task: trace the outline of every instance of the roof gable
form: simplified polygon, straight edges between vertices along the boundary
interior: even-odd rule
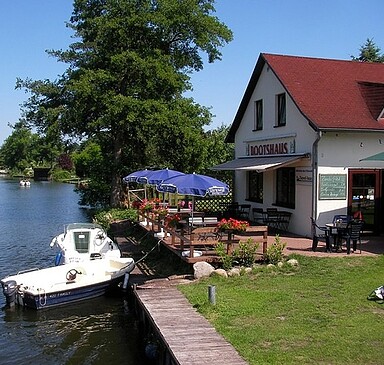
[[[378,118],[384,107],[384,64],[302,57],[266,54],[261,54],[255,67],[225,142],[234,142],[235,133],[240,124],[253,92],[256,86],[264,65],[267,64],[279,80],[296,105],[299,110],[315,130],[328,130],[332,129],[339,130],[347,129],[366,130],[384,130],[384,120]]]
[[[384,103],[384,84],[371,83],[367,82],[360,82],[359,85],[360,90],[363,97],[371,114],[374,119],[378,120],[383,113]]]

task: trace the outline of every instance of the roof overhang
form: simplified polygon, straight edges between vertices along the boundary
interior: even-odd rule
[[[256,171],[261,172],[287,166],[296,162],[300,160],[309,158],[309,154],[299,154],[295,155],[285,155],[253,157],[244,157],[232,160],[225,163],[221,164],[211,167],[212,170],[221,170],[244,171],[248,171],[252,170]]]

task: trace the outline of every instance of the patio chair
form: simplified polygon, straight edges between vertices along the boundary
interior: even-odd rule
[[[312,235],[313,239],[312,244],[312,251],[316,252],[319,240],[320,239],[324,239],[326,244],[326,252],[331,252],[330,242],[329,231],[328,227],[323,226],[319,226],[316,222],[313,217],[310,217],[312,226]]]
[[[241,204],[239,210],[238,215],[239,219],[243,219],[248,221],[249,220],[250,210],[251,208],[251,204]]]
[[[264,213],[263,208],[252,208],[252,220],[254,223],[262,225],[265,224],[264,219]]]
[[[347,254],[350,254],[351,246],[351,240],[353,245],[352,247],[354,252],[356,252],[357,246],[357,242],[359,242],[359,247],[360,253],[361,255],[361,234],[364,223],[364,221],[360,220],[351,220],[348,224],[345,233],[342,237],[342,238],[346,239]]]
[[[343,235],[345,235],[347,226],[351,219],[352,218],[348,215],[334,215],[332,223],[336,224],[336,223],[340,225],[341,226],[332,228],[330,234],[332,235],[334,244],[336,251],[340,249],[341,249]]]

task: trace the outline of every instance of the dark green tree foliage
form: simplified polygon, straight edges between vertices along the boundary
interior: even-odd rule
[[[212,130],[206,132],[206,155],[204,159],[203,158],[204,164],[202,171],[205,173],[227,182],[231,181],[233,173],[230,171],[213,171],[210,169],[211,167],[225,162],[230,160],[234,158],[234,143],[225,143],[224,141],[229,131],[229,127],[222,125],[216,129]]]
[[[377,47],[373,40],[368,38],[365,43],[365,44],[360,47],[360,52],[358,57],[352,56],[351,57],[354,61],[367,62],[372,62],[383,63],[384,61],[384,55],[379,53],[381,52],[381,51],[379,47]]]
[[[22,120],[13,126],[13,133],[5,140],[0,149],[0,155],[2,156],[3,166],[15,172],[22,173],[25,169],[36,165],[40,155],[41,141],[37,135],[32,133]]]
[[[191,89],[189,74],[202,69],[204,53],[208,56],[208,61],[212,62],[221,58],[220,48],[232,39],[232,32],[214,16],[214,0],[75,0],[73,14],[68,25],[74,30],[77,41],[64,51],[50,51],[50,54],[69,65],[64,75],[57,81],[19,81],[17,86],[26,88],[33,96],[24,104],[25,118],[45,133],[50,128],[59,130],[63,135],[90,138],[100,146],[105,164],[98,173],[98,181],[110,186],[109,196],[112,207],[120,204],[122,191],[121,177],[135,169],[147,166],[165,166],[189,172],[200,170],[202,164],[200,156],[204,153],[204,127],[212,121],[209,109],[195,103],[192,99],[183,97],[184,92]]]

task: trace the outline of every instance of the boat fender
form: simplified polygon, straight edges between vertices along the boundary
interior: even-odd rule
[[[56,266],[60,265],[62,257],[62,252],[58,252],[55,258],[55,266]]]

